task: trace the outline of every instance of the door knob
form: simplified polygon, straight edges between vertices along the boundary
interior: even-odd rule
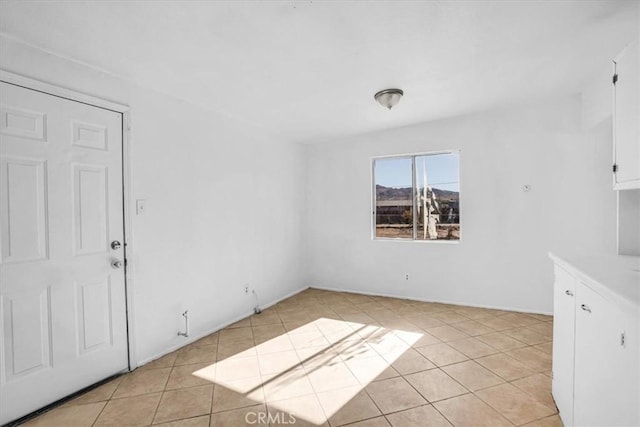
[[[116,259],[115,259],[111,261],[111,267],[114,269],[120,269],[123,265],[123,264],[122,260]]]
[[[111,247],[113,250],[117,250],[121,248],[121,243],[119,241],[115,240],[112,242],[111,243]]]

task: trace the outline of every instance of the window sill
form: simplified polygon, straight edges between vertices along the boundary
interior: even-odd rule
[[[423,240],[419,240],[399,238],[382,238],[374,237],[370,240],[375,241],[393,242],[414,243],[420,243],[420,244],[424,243],[431,244],[459,244],[462,239],[454,240],[448,240],[444,239],[438,240],[429,240],[431,239]]]

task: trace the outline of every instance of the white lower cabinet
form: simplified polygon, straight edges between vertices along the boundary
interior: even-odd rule
[[[553,371],[552,391],[557,405],[560,410],[560,415],[565,425],[573,425],[573,395],[574,373],[574,331],[575,317],[574,313],[575,301],[575,278],[561,267],[557,266],[555,268],[553,342]]]
[[[583,283],[579,283],[576,292],[575,331],[574,421],[575,426],[639,426],[638,420],[633,413],[638,411],[637,403],[637,386],[638,377],[632,374],[633,365],[638,366],[638,359],[633,364],[631,346],[633,340],[628,338],[630,324],[625,325],[625,313]]]
[[[640,320],[637,310],[620,304],[605,297],[595,290],[599,287],[591,284],[578,274],[556,265],[555,270],[553,378],[553,395],[565,426],[609,426],[613,427],[640,426],[640,355],[638,341]]]

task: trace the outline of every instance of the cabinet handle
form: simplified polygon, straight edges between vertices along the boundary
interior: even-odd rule
[[[587,312],[591,313],[591,310],[587,305],[583,304],[581,306],[582,310],[586,311]]]
[[[573,296],[573,294],[570,290],[566,290],[565,293],[565,294],[569,296]]]

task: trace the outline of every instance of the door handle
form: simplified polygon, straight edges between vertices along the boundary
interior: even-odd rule
[[[573,293],[569,290],[565,290],[565,294],[569,296],[573,296]]]
[[[113,259],[111,262],[111,267],[114,269],[120,269],[123,265],[123,264],[122,260],[117,259]]]
[[[590,313],[591,313],[591,310],[587,305],[583,304],[582,303],[581,308],[582,310],[587,312]]]

